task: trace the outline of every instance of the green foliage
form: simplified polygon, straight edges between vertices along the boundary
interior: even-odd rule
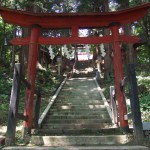
[[[0,94],[1,92],[0,97],[0,115],[1,113],[0,118],[0,124],[3,123],[4,123],[8,120],[6,120],[8,112],[9,100],[11,87],[12,85],[12,81],[10,77],[11,76],[7,76],[10,74],[9,70],[4,68],[5,67],[0,67]]]
[[[54,89],[55,90],[56,87],[59,82],[59,78],[60,78],[57,73],[50,71],[52,70],[45,70],[47,71],[42,70],[38,70],[37,72],[36,83],[37,88],[40,87],[42,87],[42,93],[45,94],[50,94],[50,90],[52,93]]]
[[[141,111],[150,111],[150,94],[145,94],[140,96],[141,106]]]
[[[139,47],[138,50],[138,59],[139,63],[144,64],[148,62],[148,50],[146,45],[143,45]]]
[[[138,89],[139,94],[140,106],[142,115],[142,119],[145,121],[150,121],[150,114],[148,113],[150,110],[150,77],[149,66],[145,64],[146,65],[139,66],[137,72],[137,76],[138,86],[139,84]],[[144,70],[142,69],[145,68]]]
[[[150,93],[146,94],[144,94],[139,97],[140,101],[140,108],[142,115],[142,120],[145,121],[150,121],[150,112],[149,114],[150,110]]]
[[[36,89],[39,87],[41,87],[42,93],[41,113],[45,108],[49,101],[49,99],[50,95],[54,94],[55,91],[61,80],[61,79],[56,73],[51,71],[51,70],[44,71],[42,70],[38,70],[37,72],[36,85]],[[7,121],[8,112],[9,106],[10,97],[12,85],[12,73],[10,73],[9,69],[4,67],[0,66],[0,103],[0,124],[4,123],[4,125]],[[18,112],[22,114],[24,110],[24,103],[25,91],[25,87],[22,83],[21,85],[20,94],[19,100],[20,99],[19,104],[19,108]],[[36,97],[35,98],[36,100]]]
[[[114,86],[115,85],[114,81],[115,83],[114,79],[115,80],[114,76],[112,73],[110,77],[108,80],[101,79],[99,83],[101,88],[103,89],[104,94],[106,98],[106,99],[110,99],[110,86]]]
[[[102,12],[103,10],[103,0],[94,0],[88,1],[90,0],[77,0],[79,4],[79,6],[77,8],[78,12]],[[106,1],[106,5],[107,3],[109,1]]]
[[[50,70],[39,70],[37,71],[36,84],[36,89],[38,89],[40,87],[42,95],[42,99],[40,113],[42,113],[48,104],[49,102],[50,97],[54,94],[58,86],[62,80],[62,76],[61,78],[55,71],[54,73],[52,69]]]

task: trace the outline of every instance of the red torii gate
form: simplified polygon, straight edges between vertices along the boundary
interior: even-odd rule
[[[140,6],[120,11],[101,13],[67,13],[69,14],[63,13],[35,13],[10,9],[6,8],[0,7],[0,13],[4,21],[8,23],[29,28],[31,28],[31,33],[30,37],[22,38],[16,38],[11,40],[12,45],[29,45],[29,58],[27,76],[27,80],[31,85],[31,89],[26,88],[25,103],[25,108],[24,115],[28,117],[28,121],[24,121],[24,128],[29,130],[32,126],[32,121],[33,105],[35,85],[36,71],[36,67],[38,51],[38,45],[41,44],[90,44],[113,43],[114,62],[115,82],[119,113],[120,125],[123,130],[128,130],[128,120],[124,118],[127,114],[126,101],[125,103],[124,91],[121,91],[120,84],[123,79],[123,75],[122,62],[121,54],[120,43],[124,42],[125,43],[136,43],[141,39],[134,36],[127,36],[119,34],[119,30],[120,26],[121,26],[139,19],[146,15],[150,6],[150,3],[147,3]],[[113,34],[101,37],[78,37],[78,32],[79,28],[95,28],[97,27],[103,27],[110,28],[112,33]],[[71,29],[72,32],[71,37],[54,38],[48,37],[50,38],[42,37],[40,34],[42,28],[52,29],[67,28]]]

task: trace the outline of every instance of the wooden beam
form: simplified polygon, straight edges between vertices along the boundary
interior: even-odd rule
[[[120,38],[120,42],[127,43],[134,43],[132,44],[139,43],[141,39],[142,38],[135,36],[125,35],[121,35],[119,36]]]
[[[25,37],[27,38],[14,38],[11,40],[10,41],[11,44],[16,45],[29,45],[30,39],[30,37]]]
[[[64,37],[54,38],[48,37],[50,38],[43,37],[39,37],[38,42],[38,44],[52,45],[56,45],[59,44],[57,45],[72,44],[93,44],[108,43],[112,42],[112,38],[111,36],[95,37],[78,37],[74,36],[72,37]],[[13,45],[29,45],[29,37],[27,38],[15,38],[10,41]]]
[[[1,7],[0,8],[0,13],[5,22],[12,24],[13,24],[26,27],[30,27],[34,24],[38,24],[39,25],[43,28],[70,28],[74,26],[78,25],[79,28],[98,27],[105,26],[105,27],[110,25],[109,24],[113,21],[118,22],[122,25],[135,21],[143,17],[148,13],[148,10],[150,6],[150,2],[136,7],[129,8],[125,10],[111,12],[89,13],[35,13],[24,11],[17,10]]]
[[[75,36],[71,37],[61,37],[57,38],[56,36],[56,38],[46,37],[39,37],[38,42],[38,44],[52,45],[56,45],[59,44],[57,45],[72,44],[93,44],[108,43],[112,43],[113,39],[112,41],[112,36],[110,35],[111,36],[95,37],[79,37]],[[138,43],[140,40],[140,38],[135,36],[132,36],[120,35],[119,41],[125,43]],[[29,45],[30,39],[29,37],[25,38],[15,38],[10,41],[11,44],[16,45]]]
[[[102,37],[72,37],[66,38],[68,37],[64,38],[46,38],[40,37],[39,39],[39,43],[42,44],[55,44],[53,45],[58,44],[97,44],[104,43],[108,43],[112,42],[112,37],[110,36],[104,36]]]

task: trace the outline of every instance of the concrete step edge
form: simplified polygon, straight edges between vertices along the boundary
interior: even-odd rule
[[[107,125],[108,124],[104,125],[98,124],[100,125],[96,124],[97,125],[91,124],[83,124],[85,125],[81,124],[73,124],[75,125],[71,124],[44,124],[43,123],[42,128],[53,129],[74,129],[72,130],[79,129],[108,129],[112,130],[111,126]]]
[[[78,146],[98,145],[110,145],[121,144],[125,144],[129,142],[129,139],[127,135],[118,135],[96,136],[89,136],[85,135],[87,136],[32,136],[31,139],[31,144],[37,145],[54,146],[73,146],[78,145]]]
[[[132,146],[119,146],[115,145],[117,146],[80,146],[82,147],[76,146],[68,146],[62,147],[64,146],[58,147],[53,147],[39,146],[41,147],[37,146],[16,146],[6,147],[2,149],[4,150],[32,150],[30,149],[35,150],[148,150],[149,148],[144,146],[140,146],[136,145]]]
[[[106,115],[47,115],[47,119],[57,119],[55,118],[60,119],[92,119],[93,118],[98,119],[102,119],[109,118],[110,119],[108,114]]]
[[[92,128],[86,129],[63,129],[60,128],[56,129],[39,129],[39,130],[35,132],[35,134],[46,135],[69,135],[67,136],[72,135],[85,135],[83,136],[91,135],[89,136],[96,135],[94,136],[99,135],[109,135],[116,134],[120,134],[120,131],[118,130],[110,129],[106,130],[108,129],[90,129]]]
[[[46,119],[45,122],[49,123],[47,122],[56,123],[56,122],[60,123],[64,122],[67,123],[71,122],[72,123],[82,123],[80,122],[84,123],[82,122],[86,123],[85,122],[100,123],[112,123],[110,119],[107,118],[103,119],[95,119],[91,118],[90,120],[90,118],[86,119],[81,118],[83,119],[62,119],[54,118],[52,119]]]

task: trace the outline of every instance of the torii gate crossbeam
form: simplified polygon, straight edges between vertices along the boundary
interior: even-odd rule
[[[114,60],[115,82],[117,97],[119,108],[120,127],[124,130],[128,129],[128,121],[125,116],[127,115],[127,111],[125,99],[124,95],[124,91],[121,91],[120,84],[123,79],[123,71],[122,66],[121,51],[120,46],[121,42],[130,43],[136,43],[139,39],[135,37],[119,35],[119,27],[126,24],[137,20],[141,18],[146,15],[150,6],[150,3],[147,3],[140,6],[120,11],[103,13],[68,13],[70,14],[60,13],[62,14],[56,13],[51,14],[49,13],[34,13],[22,11],[14,10],[6,8],[0,7],[0,13],[5,22],[12,24],[29,28],[31,28],[31,36],[23,39],[14,39],[10,42],[15,45],[25,45],[29,44],[29,48],[30,47],[27,78],[28,81],[31,85],[31,89],[26,89],[25,104],[25,114],[28,118],[28,120],[24,122],[24,127],[29,130],[32,126],[33,101],[33,98],[35,86],[36,67],[37,59],[37,52],[39,44],[75,44],[92,44],[109,43],[109,42],[113,43]],[[78,37],[78,29],[83,28],[93,28],[96,27],[105,27],[111,29],[112,35],[103,37],[85,37],[87,38]],[[61,38],[45,38],[39,35],[42,28],[51,28],[55,29],[60,28],[70,28],[72,31],[72,36],[68,38],[67,37]]]
[[[108,43],[112,43],[113,41],[113,36],[94,37],[67,37],[53,38],[41,37],[41,35],[38,39],[38,44],[51,45],[56,45],[73,44],[93,44]],[[135,36],[119,35],[119,41],[123,43],[138,43],[140,40],[140,38]],[[27,38],[16,38],[11,40],[10,43],[12,43],[14,45],[29,45],[30,41],[30,37],[25,37]]]

